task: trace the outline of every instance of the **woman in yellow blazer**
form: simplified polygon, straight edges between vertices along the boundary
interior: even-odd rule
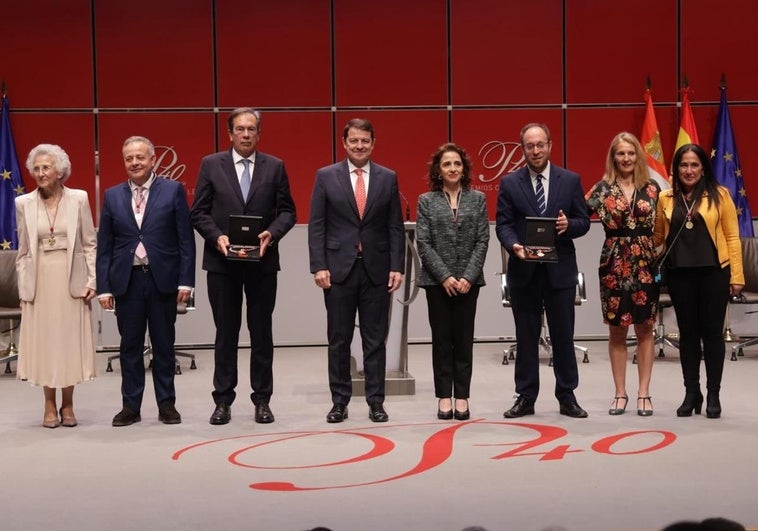
[[[725,353],[723,334],[724,320],[729,297],[738,295],[744,285],[741,249],[736,209],[727,189],[717,185],[708,156],[702,148],[695,144],[686,144],[678,149],[674,156],[672,189],[660,192],[655,227],[655,245],[665,245],[668,289],[675,310],[680,336],[680,356],[685,388],[685,397],[676,414],[681,417],[700,414],[703,401],[699,379],[701,356],[705,361],[707,382],[706,417],[719,418],[722,412],[719,397]]]
[[[45,402],[43,427],[54,428],[60,425],[71,427],[78,425],[73,409],[74,384],[95,378],[95,353],[90,300],[95,296],[96,234],[86,191],[65,188],[62,183],[72,174],[69,156],[58,145],[40,144],[31,150],[25,164],[37,185],[36,190],[15,199],[19,244],[16,265],[22,310],[17,377],[43,387]],[[56,388],[62,388],[61,408],[57,409]]]

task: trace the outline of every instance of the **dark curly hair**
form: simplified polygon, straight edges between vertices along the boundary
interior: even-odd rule
[[[460,155],[463,166],[463,170],[461,180],[461,186],[465,189],[470,188],[471,178],[471,171],[472,165],[466,150],[456,144],[451,142],[443,144],[436,150],[428,164],[428,183],[431,191],[437,191],[442,190],[443,184],[443,180],[440,169],[440,161],[445,152],[454,152]]]

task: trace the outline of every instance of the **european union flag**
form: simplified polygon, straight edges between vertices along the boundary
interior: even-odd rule
[[[720,103],[711,157],[714,174],[719,183],[728,189],[737,209],[740,237],[754,237],[751,212],[747,198],[741,166],[739,160],[728,108],[726,88],[722,86]]]
[[[25,193],[22,177],[17,158],[10,123],[8,98],[2,95],[2,111],[0,129],[0,250],[14,249],[18,248],[18,243],[14,201],[16,196],[21,195]]]

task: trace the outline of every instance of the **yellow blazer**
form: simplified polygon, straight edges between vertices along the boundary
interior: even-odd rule
[[[62,202],[65,202],[66,215],[68,280],[70,296],[77,298],[82,297],[86,288],[96,289],[95,269],[96,251],[96,235],[87,194],[84,190],[64,188]],[[38,211],[42,203],[36,190],[15,199],[19,246],[16,263],[20,300],[30,302],[34,301],[36,292],[36,279],[38,252],[38,229],[37,225]]]
[[[742,255],[737,214],[735,206],[727,189],[719,186],[720,203],[718,208],[708,208],[707,193],[703,195],[697,209],[705,222],[712,240],[716,247],[721,268],[731,265],[730,284],[745,285],[743,270]],[[673,190],[669,189],[659,193],[657,211],[654,233],[654,241],[656,246],[664,245],[669,233],[674,204]]]

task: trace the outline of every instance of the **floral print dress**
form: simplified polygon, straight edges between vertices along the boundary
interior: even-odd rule
[[[586,198],[589,211],[597,214],[605,229],[606,237],[600,256],[599,277],[601,304],[604,322],[616,326],[627,326],[635,324],[651,324],[655,322],[659,288],[653,279],[653,267],[655,256],[653,233],[659,187],[653,180],[635,192],[631,202],[617,183],[610,184],[604,180],[596,184]]]

